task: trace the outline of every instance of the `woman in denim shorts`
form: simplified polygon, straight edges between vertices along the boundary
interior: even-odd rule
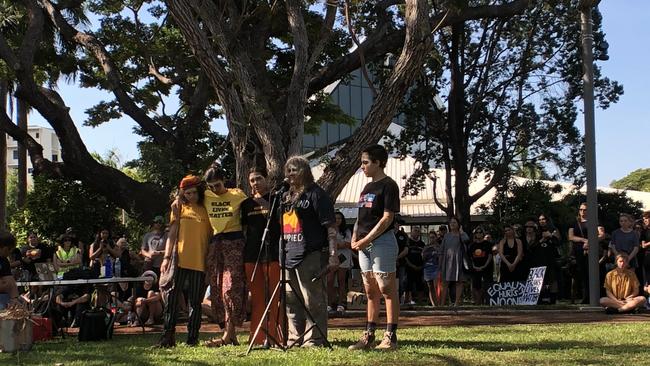
[[[396,277],[396,263],[398,252],[398,246],[393,230],[394,215],[400,210],[399,188],[395,181],[386,175],[384,171],[388,158],[388,154],[382,145],[371,145],[362,151],[361,162],[361,167],[365,175],[373,180],[364,187],[359,200],[359,210],[352,237],[351,248],[358,251],[360,264],[367,300],[367,323],[366,330],[360,340],[349,348],[353,350],[361,350],[373,348],[384,350],[393,350],[397,348],[397,338],[396,333],[399,314],[399,301]],[[386,304],[387,322],[386,331],[380,344],[374,347],[375,339],[375,332],[380,310],[380,300],[383,295]]]

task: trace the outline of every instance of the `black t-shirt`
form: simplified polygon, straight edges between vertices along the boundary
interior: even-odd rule
[[[157,283],[154,283],[151,288],[147,289],[144,288],[144,283],[138,283],[135,288],[135,298],[148,298],[148,292],[151,291],[155,292],[159,292],[159,287]]]
[[[12,276],[9,260],[5,257],[0,256],[0,277]]]
[[[326,192],[316,184],[311,184],[300,196],[295,202],[287,202],[288,194],[285,194],[282,207],[283,216],[282,221],[282,231],[287,251],[286,263],[287,268],[293,268],[300,264],[305,256],[309,253],[327,248],[328,244],[327,235],[327,226],[335,222],[334,208],[332,200]]]
[[[402,252],[408,245],[408,236],[402,231],[400,230],[395,233],[396,240],[398,244],[398,254]],[[399,259],[398,264],[399,266],[405,265],[405,257]]]
[[[587,222],[582,222],[581,223],[579,219],[574,223],[573,228],[573,235],[579,237],[584,238],[588,238],[588,231]],[[580,242],[574,242],[574,244],[583,244]]]
[[[119,283],[115,283],[115,292],[117,296],[116,296],[121,302],[125,302],[126,301],[131,297],[132,293],[132,283],[128,283],[126,289],[122,289],[122,287]]]
[[[245,227],[246,243],[244,253],[244,263],[252,263],[256,262],[265,227],[266,227],[268,215],[270,207],[270,195],[267,194],[260,198],[250,197],[243,201],[240,206],[241,214],[241,223]],[[266,250],[263,249],[260,257],[263,262],[272,261],[277,261],[279,258],[279,250],[280,224],[275,220],[271,220],[268,233],[265,241],[268,248],[269,258],[265,258]]]
[[[472,262],[475,267],[481,267],[485,265],[492,251],[492,244],[487,241],[482,241],[480,242],[471,242],[469,245],[469,252]]]
[[[425,243],[421,240],[414,240],[410,237],[408,240],[408,252],[407,257],[409,262],[413,265],[418,266],[422,266],[423,264],[422,252],[424,247],[425,247]],[[412,268],[408,268],[408,270],[412,271]]]
[[[376,225],[382,217],[385,211],[390,211],[397,214],[400,210],[400,205],[399,188],[396,182],[391,178],[387,176],[379,181],[370,182],[366,185],[361,193],[358,203],[359,210],[358,214],[356,239],[359,240],[365,237]],[[392,222],[387,230],[383,234],[393,229],[393,224]]]
[[[52,260],[54,252],[53,248],[47,246],[42,243],[38,243],[36,247],[32,247],[28,245],[21,248],[21,256],[23,259],[23,268],[29,271],[33,277],[37,275],[36,269],[34,263],[45,263],[49,260]],[[41,254],[39,258],[32,260],[28,263],[24,263],[24,259],[32,257],[27,254],[32,250],[40,250]]]

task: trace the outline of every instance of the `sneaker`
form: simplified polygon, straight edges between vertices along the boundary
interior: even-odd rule
[[[347,349],[352,350],[367,350],[371,349],[374,345],[375,341],[375,337],[374,333],[370,333],[369,331],[365,331],[357,343],[352,345]]]
[[[328,305],[327,308],[327,312],[330,313],[334,310],[333,309],[332,306]]]
[[[376,350],[386,350],[384,351],[396,350],[398,346],[397,345],[397,339],[396,335],[392,332],[384,332],[384,335],[382,340],[380,344],[375,347]]]
[[[342,305],[338,305],[336,311],[340,313],[346,312],[344,311],[346,310],[345,307]]]
[[[412,300],[409,302],[409,305],[416,305],[416,302]]]

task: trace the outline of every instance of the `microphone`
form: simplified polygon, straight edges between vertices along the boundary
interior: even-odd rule
[[[288,191],[290,186],[289,184],[289,180],[288,178],[284,178],[284,180],[274,188],[275,195],[276,194],[280,194],[280,195]]]
[[[311,279],[311,281],[312,283],[317,281],[319,280],[329,272],[329,266],[327,266],[320,272],[319,272],[317,276]],[[342,254],[339,254],[338,258],[339,260],[339,265],[348,259]]]

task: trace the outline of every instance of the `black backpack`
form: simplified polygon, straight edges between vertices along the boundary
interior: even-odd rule
[[[96,306],[96,292],[92,296],[91,304],[95,305],[92,309],[86,310],[82,313],[79,328],[78,339],[80,342],[89,341],[98,341],[111,339],[113,334],[113,329],[115,318],[114,314],[110,310]]]

